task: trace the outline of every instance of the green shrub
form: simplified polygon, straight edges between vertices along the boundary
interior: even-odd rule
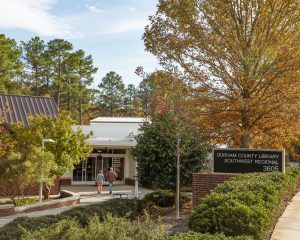
[[[195,232],[188,232],[166,238],[169,240],[253,240],[253,238],[248,236],[241,236],[231,237],[227,237],[223,234],[203,234]]]
[[[79,223],[83,226],[87,225],[89,220],[91,216],[97,215],[102,222],[108,213],[110,213],[116,217],[124,217],[128,218],[132,220],[136,218],[141,212],[140,206],[137,199],[112,199],[106,202],[79,207],[74,208],[68,211],[61,213],[62,218],[74,218],[79,221]]]
[[[175,192],[174,192],[170,190],[164,190],[158,189],[160,190],[157,190],[148,194],[146,194],[142,201],[143,201],[145,205],[152,203],[156,205],[157,206],[165,208],[168,207],[172,207],[175,203]],[[191,201],[191,197],[185,193],[181,192],[180,195],[180,203],[181,205],[190,201]]]
[[[3,240],[15,240],[20,239],[20,238],[24,232],[23,228],[24,229],[31,231],[39,230],[41,228],[46,228],[57,222],[61,219],[59,215],[48,215],[50,216],[33,217],[35,218],[25,217],[20,217],[9,223],[0,229],[0,239]]]
[[[163,228],[152,221],[149,216],[145,219],[141,221],[139,219],[136,221],[131,221],[125,218],[121,218],[113,217],[109,214],[104,221],[105,222],[100,222],[98,216],[96,215],[90,219],[88,225],[84,228],[80,227],[80,224],[75,220],[63,220],[55,224],[51,227],[51,231],[47,228],[40,229],[39,231],[33,232],[28,232],[27,230],[21,240],[33,240],[38,239],[51,240],[55,239],[76,240],[90,240],[94,239],[109,240],[113,239],[124,240],[141,240],[162,239],[163,233]]]
[[[18,199],[15,199],[16,205],[17,206],[21,206],[30,205],[34,204],[38,202],[38,199],[32,198],[22,198]]]
[[[65,220],[67,219],[60,221],[52,225],[51,228],[42,228],[36,231],[24,230],[24,232],[21,238],[23,240],[34,240],[38,239],[51,240],[57,239],[68,240],[79,240],[83,239],[84,235],[84,231],[79,226],[78,222],[74,220]]]
[[[38,200],[34,198],[21,198],[19,199],[15,199],[15,207],[16,206],[22,206],[34,204],[38,202]],[[8,200],[6,201],[1,202],[0,200],[0,205],[7,204],[14,204],[11,200]]]
[[[297,188],[300,172],[300,168],[289,168],[285,174],[279,173],[265,173],[245,174],[239,175],[221,184],[208,195],[202,199],[200,204],[194,209],[190,217],[189,224],[190,228],[194,231],[204,233],[223,233],[228,236],[232,236],[245,235],[252,236],[256,239],[264,239],[276,218],[278,214],[278,207],[282,206],[283,202],[291,197]]]
[[[134,199],[113,199],[108,201],[100,203],[90,205],[86,206],[75,207],[70,210],[57,215],[53,215],[38,217],[31,218],[27,217],[21,217],[16,219],[10,223],[1,228],[0,229],[0,240],[14,240],[19,239],[24,233],[24,229],[30,231],[36,231],[42,228],[48,228],[52,225],[62,220],[69,220],[73,219],[77,220],[78,224],[83,227],[87,225],[90,218],[96,214],[101,222],[107,214],[110,213],[114,216],[119,217],[125,217],[131,220],[136,218],[141,212],[139,201]]]

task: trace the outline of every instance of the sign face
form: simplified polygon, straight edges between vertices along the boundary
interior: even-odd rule
[[[285,172],[285,157],[284,150],[270,150],[248,149],[214,149],[213,154],[213,172],[226,173],[241,173],[264,172]]]

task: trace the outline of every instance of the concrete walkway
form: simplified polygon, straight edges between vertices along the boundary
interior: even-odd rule
[[[291,201],[285,210],[283,214],[279,219],[276,225],[272,235],[271,240],[299,240],[300,238],[300,192],[298,192]]]
[[[47,215],[53,215],[62,213],[62,212],[79,206],[83,206],[91,204],[103,202],[113,198],[113,194],[109,194],[108,190],[108,186],[104,186],[102,194],[98,194],[95,186],[83,185],[78,186],[61,186],[62,190],[68,190],[80,194],[80,204],[78,205],[70,206],[59,208],[33,212],[5,217],[0,217],[0,227],[2,227],[6,224],[21,216],[32,217],[37,217]],[[124,192],[128,194],[128,198],[134,198],[134,186],[126,185],[115,185],[113,188],[113,193]],[[139,188],[139,198],[142,198],[146,194],[153,191],[148,189],[143,188]]]

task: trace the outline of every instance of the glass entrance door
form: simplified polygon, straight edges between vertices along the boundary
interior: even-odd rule
[[[96,168],[95,169],[96,165],[96,157],[90,157],[84,162],[86,162],[85,165],[86,163],[85,172],[85,181],[91,181],[95,182]]]
[[[111,166],[112,168],[112,157],[105,157],[99,156],[97,157],[96,168],[96,176],[101,170],[106,178],[106,176],[110,168]]]
[[[86,182],[88,182],[95,181],[96,169],[96,157],[88,157],[88,159],[83,161],[74,168],[73,173],[73,181]]]
[[[91,156],[87,158],[89,159],[83,161],[74,168],[73,173],[73,181],[78,182],[78,184],[92,184],[95,182],[97,174],[102,170],[103,173],[105,177],[106,177],[109,170],[112,166],[117,175],[117,180],[124,180],[124,158],[122,157],[112,157],[104,156],[106,157],[98,156]]]

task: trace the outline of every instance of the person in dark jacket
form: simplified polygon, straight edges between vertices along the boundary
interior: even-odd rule
[[[115,171],[114,172],[112,167],[111,167],[109,172],[107,174],[107,180],[109,183],[109,192],[111,195],[112,191],[112,187],[114,182],[116,181],[117,175]]]

